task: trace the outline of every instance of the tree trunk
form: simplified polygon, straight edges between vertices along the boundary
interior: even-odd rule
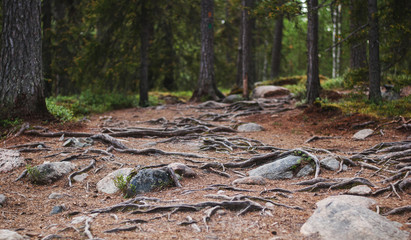
[[[336,44],[340,41],[341,31],[341,22],[342,18],[341,13],[341,4],[337,3],[337,5],[331,8],[333,27],[333,33],[332,31],[333,37],[332,35],[333,46],[335,46],[332,50],[333,65],[332,68],[332,78],[335,78],[339,76],[340,64],[341,48],[341,44]]]
[[[0,119],[19,117],[46,116],[48,112],[45,104],[43,76],[42,71],[41,29],[40,15],[41,13],[41,0],[23,1],[3,0],[3,19],[2,40],[1,59],[0,82]]]
[[[369,32],[369,78],[370,82],[369,85],[369,98],[372,102],[377,103],[381,101],[380,80],[380,73],[379,48],[379,39],[378,18],[377,14],[378,10],[377,5],[377,0],[368,0],[368,18],[370,27]]]
[[[281,52],[282,45],[283,27],[283,15],[281,15],[276,19],[276,23],[274,33],[274,38],[272,50],[271,72],[271,73],[270,77],[273,79],[279,76],[280,72]]]
[[[140,82],[139,87],[140,92],[140,96],[139,105],[145,107],[149,105],[148,98],[148,72],[149,62],[148,55],[149,41],[150,25],[148,17],[149,17],[147,5],[146,1],[143,1],[141,8],[141,31],[140,35],[141,41],[141,51]]]
[[[214,49],[213,45],[214,37],[213,23],[214,13],[214,0],[201,0],[201,49],[200,70],[197,88],[194,92],[190,100],[197,102],[207,100],[218,100],[224,96],[217,88],[215,83],[214,74]]]
[[[307,3],[308,10],[307,35],[308,60],[307,79],[307,103],[312,104],[319,97],[320,93],[319,70],[318,47],[318,0],[308,0]]]
[[[172,91],[170,90],[175,90],[174,72],[175,56],[173,44],[173,36],[172,27],[170,22],[166,22],[164,27],[165,29],[165,42],[166,40],[165,47],[165,55],[164,59],[165,69],[165,74],[163,84],[166,89]]]
[[[242,81],[243,83],[242,74],[242,42],[243,28],[242,24],[240,24],[239,31],[238,48],[237,64],[236,62],[237,67],[236,84],[238,88],[242,88]]]
[[[252,27],[252,24],[250,20],[249,12],[253,2],[253,0],[242,0],[242,8],[243,6],[242,15],[242,70],[242,80],[244,85],[246,81],[248,86],[243,86],[243,89],[247,89],[251,82],[253,82],[253,76],[251,66],[252,53],[251,52],[252,44],[251,39],[252,35],[251,31]],[[243,97],[248,97],[248,91],[245,96]]]
[[[52,58],[51,27],[52,19],[51,0],[43,0],[42,10],[43,16],[42,15],[43,29],[43,42],[42,46],[43,72],[45,83],[45,96],[51,96],[52,92],[51,68]]]
[[[367,50],[366,39],[362,38],[361,35],[357,34],[358,37],[350,41],[350,66],[352,69],[363,68],[367,68]],[[367,17],[366,8],[364,8],[362,1],[354,0],[350,0],[350,31],[353,32],[357,30],[360,27],[367,23]]]

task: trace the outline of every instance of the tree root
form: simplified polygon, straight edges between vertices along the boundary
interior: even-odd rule
[[[322,179],[318,182],[314,181],[311,182],[315,182],[315,183],[307,187],[300,189],[296,190],[296,192],[313,191],[323,188],[328,188],[329,190],[339,188],[346,188],[344,187],[360,184],[367,185],[373,187],[375,187],[375,185],[371,183],[371,182],[364,178],[354,177],[356,178],[346,179]],[[306,181],[302,183],[306,184]],[[300,182],[299,185],[303,185]],[[334,182],[329,182],[332,181]]]
[[[150,148],[146,149],[139,150],[135,149],[119,149],[115,148],[114,150],[118,152],[131,154],[142,155],[158,154],[161,155],[173,155],[185,157],[198,158],[210,158],[208,157],[199,155],[188,153],[171,152],[167,152],[157,149]]]
[[[90,163],[89,165],[82,169],[73,173],[68,176],[68,182],[70,188],[72,185],[72,178],[77,175],[85,172],[89,170],[94,167],[96,162],[94,158]]]
[[[407,206],[400,207],[393,209],[392,210],[388,212],[383,214],[383,216],[393,215],[405,213],[411,212],[411,205],[407,205]]]
[[[134,226],[123,227],[115,228],[103,231],[103,233],[114,233],[128,231],[132,231],[138,228],[137,227],[137,226],[134,225]]]

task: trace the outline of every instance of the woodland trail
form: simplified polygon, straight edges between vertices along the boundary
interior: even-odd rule
[[[409,209],[397,214],[390,214],[391,210],[410,205],[410,130],[400,128],[404,119],[378,120],[357,114],[345,115],[338,111],[314,108],[308,109],[295,108],[288,98],[259,102],[251,101],[225,105],[212,102],[196,105],[183,104],[144,108],[120,110],[93,116],[79,124],[56,124],[26,129],[19,136],[7,138],[0,147],[19,151],[26,165],[35,166],[46,161],[54,162],[68,161],[77,165],[76,171],[52,184],[39,185],[33,184],[25,177],[15,181],[27,167],[21,166],[10,172],[0,174],[1,184],[0,193],[8,197],[0,212],[0,229],[14,230],[33,239],[52,239],[58,236],[69,239],[302,239],[300,229],[314,211],[315,203],[327,197],[346,193],[351,186],[359,184],[369,185],[373,191],[369,197],[377,201],[380,214],[387,214],[389,219],[403,224],[402,230],[410,231]],[[196,177],[176,180],[181,186],[170,187],[126,199],[119,193],[109,195],[96,191],[97,182],[112,171],[125,167],[133,168],[163,167],[175,162],[183,163],[195,170]],[[247,175],[248,171],[277,157],[292,153],[305,155],[312,159],[322,159],[328,156],[334,156],[348,166],[348,170],[331,171],[319,166],[315,160],[318,177],[313,175],[285,180],[267,180],[264,185],[231,184],[233,181]],[[62,147],[69,138],[91,138],[94,144],[84,147]],[[256,132],[238,132],[238,125],[251,122],[261,125],[265,130]],[[374,134],[362,141],[353,140],[352,135],[362,128],[374,129]],[[64,206],[64,211],[58,214],[50,215],[53,206]],[[87,177],[81,182],[74,181],[73,176],[88,173]],[[49,198],[52,193],[59,194],[57,199]]]

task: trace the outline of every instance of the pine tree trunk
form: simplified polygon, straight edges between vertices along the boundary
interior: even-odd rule
[[[52,55],[51,31],[52,21],[51,0],[43,0],[42,10],[43,16],[42,15],[43,31],[42,53],[43,65],[43,71],[45,82],[45,96],[50,96],[52,93],[51,71]]]
[[[312,104],[319,97],[320,93],[319,70],[318,47],[318,0],[307,0],[308,12],[307,35],[308,60],[307,79],[307,103]]]
[[[141,27],[142,29],[140,34],[141,44],[141,57],[140,76],[140,80],[139,89],[140,93],[139,106],[145,107],[149,105],[148,98],[148,71],[149,61],[148,57],[149,39],[150,28],[148,16],[146,2],[143,0],[141,8]]]
[[[362,37],[357,37],[356,40],[350,41],[350,66],[352,69],[365,68],[367,67],[367,50],[366,39],[360,38]],[[353,32],[357,30],[360,27],[367,23],[367,13],[362,1],[354,0],[350,0],[350,31]]]
[[[171,19],[167,19],[165,23],[164,22],[165,40],[165,55],[164,59],[165,69],[165,74],[163,83],[164,87],[168,90],[175,90],[174,71],[175,57],[175,53],[173,43],[173,31],[171,23]],[[172,3],[167,6],[167,11],[169,12],[171,11],[171,7]]]
[[[271,70],[271,74],[270,76],[272,79],[278,77],[280,73],[281,52],[282,45],[283,27],[283,17],[281,14],[276,21],[275,29],[274,34],[274,38],[272,52]]]
[[[369,89],[369,98],[372,102],[377,103],[381,101],[380,80],[380,72],[379,49],[379,39],[378,18],[377,14],[378,10],[377,5],[377,0],[368,0],[368,16],[370,28],[369,31],[369,82],[370,80]]]
[[[238,47],[238,52],[236,65],[237,65],[236,83],[236,84],[238,88],[242,88],[242,81],[243,83],[242,74],[242,42],[243,28],[242,23],[239,28],[239,32]]]
[[[0,119],[19,117],[46,116],[48,112],[45,104],[43,76],[42,71],[41,28],[40,16],[41,12],[41,0],[23,1],[3,0],[3,19],[2,40],[1,59],[0,82]]]
[[[242,76],[243,88],[246,92],[242,94],[248,96],[248,87],[253,80],[251,65],[251,61],[252,57],[251,50],[252,46],[251,39],[252,35],[251,30],[251,23],[249,13],[253,0],[242,0],[242,8],[243,6],[242,15]],[[245,82],[247,82],[247,86],[243,86]]]
[[[200,70],[197,88],[194,92],[190,100],[196,102],[208,100],[218,100],[224,96],[217,88],[215,83],[214,74],[214,29],[213,25],[214,11],[214,0],[201,0],[201,26],[200,24],[201,32],[201,49]]]

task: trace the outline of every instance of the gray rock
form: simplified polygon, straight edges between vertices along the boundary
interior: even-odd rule
[[[263,127],[258,124],[254,123],[247,123],[243,124],[239,126],[238,126],[237,130],[240,132],[252,132],[263,131],[264,129]]]
[[[71,172],[71,171],[75,169],[75,165],[73,163],[69,162],[53,162],[51,163],[45,163],[31,168],[28,172],[28,176],[30,180],[34,183],[44,184],[49,183],[51,183],[57,180]]]
[[[168,165],[168,167],[174,170],[174,172],[181,176],[186,177],[196,177],[197,175],[195,171],[193,169],[182,163],[175,162]]]
[[[225,103],[221,103],[214,101],[206,101],[206,102],[199,104],[198,107],[204,109],[204,108],[207,109],[219,109],[229,106],[229,104]]]
[[[372,190],[371,188],[366,185],[359,185],[351,188],[348,192],[348,194],[354,195],[365,196],[371,194]]]
[[[233,94],[228,96],[223,100],[223,103],[234,103],[239,101],[243,101],[245,99],[241,96],[243,95],[237,94]]]
[[[364,129],[359,131],[354,134],[353,139],[358,140],[363,140],[368,137],[372,135],[375,132],[371,129]]]
[[[309,175],[314,172],[314,168],[309,164],[306,165],[301,169],[300,170],[296,175],[296,177],[304,177]]]
[[[64,197],[64,194],[56,193],[52,193],[47,197],[50,199],[59,199]]]
[[[264,177],[258,176],[249,176],[251,177],[246,177],[237,179],[232,182],[233,185],[241,184],[254,185],[266,185],[266,181]]]
[[[25,238],[16,232],[5,229],[0,229],[0,240],[22,240]]]
[[[87,173],[84,173],[77,175],[73,177],[73,180],[77,182],[81,182],[85,180],[88,176],[88,175]]]
[[[2,149],[0,147],[0,173],[3,172],[8,172],[13,170],[25,164],[23,158],[20,157],[20,153],[19,152],[14,150]]]
[[[69,138],[63,143],[63,147],[73,147],[80,148],[90,146],[92,145],[94,141],[90,138]]]
[[[301,228],[300,231],[305,236],[319,235],[319,239],[343,239],[386,240],[384,239],[406,240],[411,235],[407,232],[399,230],[401,224],[396,222],[391,221],[369,209],[367,209],[376,203],[374,200],[363,197],[346,195],[338,196],[329,197],[318,202],[316,211],[314,213]]]
[[[153,190],[169,186],[173,183],[168,173],[163,170],[159,169],[142,169],[131,179],[128,185],[127,192],[127,197],[131,197],[141,193],[153,191]]]
[[[59,205],[58,206],[54,206],[50,213],[50,215],[54,215],[62,212],[65,210],[65,206]]]
[[[5,203],[7,199],[5,195],[1,194],[0,195],[0,207],[2,207]]]
[[[115,186],[114,181],[114,179],[118,176],[123,176],[124,179],[132,172],[133,168],[121,168],[123,169],[119,169],[109,174],[98,182],[96,187],[97,187],[98,192],[100,192],[108,194],[113,194],[119,191],[119,189]]]
[[[336,159],[332,157],[328,157],[320,161],[321,166],[329,170],[335,171],[339,170],[340,166],[340,162]],[[343,165],[343,169],[344,171],[347,170],[347,167],[344,163]]]
[[[289,95],[290,93],[291,92],[287,89],[283,87],[275,86],[259,86],[254,89],[252,93],[252,97],[253,99],[264,98],[269,98],[284,97]]]
[[[298,156],[289,155],[289,156],[261,166],[248,172],[250,176],[259,176],[273,180],[278,179],[289,179],[293,177],[293,172],[292,170],[297,168],[301,163],[302,162],[302,158]]]

